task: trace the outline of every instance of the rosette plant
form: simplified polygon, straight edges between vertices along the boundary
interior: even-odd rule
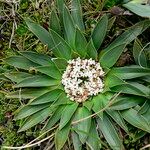
[[[5,59],[4,62],[13,67],[10,72],[4,73],[5,77],[13,81],[14,92],[8,93],[7,98],[19,98],[23,103],[20,108],[15,112],[15,120],[22,119],[19,132],[25,131],[39,123],[44,123],[43,131],[49,131],[53,126],[57,125],[55,132],[55,145],[57,150],[59,150],[63,147],[67,140],[71,138],[75,150],[81,149],[86,146],[93,150],[99,150],[102,144],[101,137],[105,138],[111,148],[115,150],[120,150],[124,149],[121,136],[121,130],[130,135],[127,124],[130,124],[146,132],[150,132],[150,120],[149,116],[150,108],[147,108],[144,112],[139,110],[145,103],[149,103],[150,95],[150,90],[147,84],[141,80],[150,76],[150,68],[137,64],[129,66],[117,67],[115,65],[127,45],[150,26],[150,20],[145,20],[138,23],[128,29],[114,40],[114,41],[102,49],[101,46],[108,32],[109,17],[105,14],[99,19],[90,36],[85,36],[85,26],[83,22],[81,6],[79,0],[75,0],[71,1],[71,12],[62,0],[57,0],[57,10],[52,10],[51,14],[49,31],[29,19],[26,19],[27,26],[48,48],[52,52],[52,56],[29,51],[18,52],[19,54]]]

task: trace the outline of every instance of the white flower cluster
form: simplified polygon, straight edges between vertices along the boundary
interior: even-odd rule
[[[104,87],[103,80],[104,73],[99,63],[94,60],[90,59],[82,59],[79,58],[71,60],[68,61],[68,65],[62,77],[62,83],[64,86],[65,91],[67,94],[67,95],[72,101],[83,102],[89,98],[89,96],[96,95],[100,92],[102,92]]]

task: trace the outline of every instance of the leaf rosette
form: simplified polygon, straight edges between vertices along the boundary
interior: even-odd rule
[[[19,98],[28,101],[28,103],[20,107],[16,112],[15,119],[23,119],[19,132],[24,131],[46,120],[43,130],[46,131],[51,129],[56,124],[58,124],[58,128],[55,134],[55,141],[56,149],[59,150],[63,147],[68,138],[70,132],[74,147],[74,149],[79,150],[85,143],[90,149],[97,150],[101,148],[101,143],[100,136],[103,135],[112,149],[118,150],[122,150],[123,148],[122,140],[116,127],[116,124],[128,134],[129,134],[128,128],[126,122],[146,132],[150,132],[150,119],[147,114],[150,112],[150,104],[148,101],[150,98],[150,88],[140,81],[150,77],[150,69],[146,66],[142,66],[137,63],[136,65],[120,67],[114,67],[117,61],[127,45],[134,40],[144,31],[150,26],[150,20],[145,20],[138,23],[131,27],[119,36],[108,46],[102,50],[101,45],[108,31],[107,31],[109,19],[106,13],[102,16],[93,30],[90,37],[87,39],[84,34],[85,28],[82,17],[82,12],[79,0],[73,0],[71,4],[73,9],[70,12],[62,1],[57,1],[58,11],[52,9],[50,23],[50,30],[48,31],[41,26],[27,18],[26,23],[28,27],[53,53],[52,57],[34,52],[29,51],[19,52],[19,55],[13,56],[5,59],[4,62],[14,67],[16,71],[12,71],[2,74],[8,79],[16,83],[14,86],[15,91],[8,94],[6,98]],[[65,85],[71,83],[71,75],[68,82],[61,81],[67,68],[70,61],[71,66],[73,61],[76,61],[77,59],[81,61],[85,60],[87,61],[91,60],[95,62],[93,69],[98,63],[99,67],[99,71],[94,79],[96,83],[101,81],[101,86],[95,94],[90,94],[91,90],[87,90],[84,90],[93,85],[85,86],[86,80],[92,74],[84,75],[79,75],[80,81],[77,85],[81,85],[82,89],[77,89],[81,86],[76,86],[75,96],[79,95],[79,98],[74,97],[72,102],[70,94],[68,97]],[[146,112],[143,113],[139,108],[144,107],[145,103],[149,106]],[[87,95],[85,99],[82,97],[85,91]],[[102,51],[98,55],[98,50]],[[82,73],[84,69],[81,67],[78,69],[82,69]],[[77,74],[73,75],[75,79]]]

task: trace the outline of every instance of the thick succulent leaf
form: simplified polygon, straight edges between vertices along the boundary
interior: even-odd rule
[[[33,76],[31,74],[23,72],[12,72],[10,73],[6,73],[4,74],[5,76],[6,77],[12,81],[18,83],[22,81],[23,80],[25,79],[23,78],[27,78]]]
[[[96,60],[97,60],[97,53],[96,48],[95,48],[92,40],[90,40],[87,45],[86,48],[87,52],[87,56],[90,58],[92,58]]]
[[[5,59],[4,62],[12,66],[17,68],[22,69],[28,70],[35,67],[38,67],[39,65],[33,62],[22,56],[12,56],[10,57]]]
[[[55,46],[51,36],[49,32],[41,26],[29,19],[25,19],[27,25],[31,32],[33,32],[40,40],[43,44],[47,45],[49,49],[51,49]]]
[[[144,82],[150,83],[150,76],[145,76],[147,77],[142,77],[141,80],[146,81]]]
[[[130,82],[131,83],[127,83],[120,85],[118,85],[112,88],[111,87],[111,91],[124,93],[128,94],[137,95],[141,96],[148,97],[150,96],[150,89],[147,87],[143,85],[138,83]]]
[[[150,114],[149,116],[150,112],[150,107],[143,115],[143,116],[147,121],[149,124],[150,127]]]
[[[122,144],[122,140],[120,139],[118,134],[115,128],[115,127],[110,120],[105,114],[103,118],[104,119],[97,119],[99,127],[99,128],[102,132],[105,138],[110,146],[113,150],[120,150],[124,149]]]
[[[64,0],[56,0],[56,2],[59,14],[60,22],[63,22],[63,12],[65,5],[63,4],[65,4]]]
[[[71,104],[75,103],[68,98],[66,93],[65,92],[61,92],[63,93],[59,96],[59,98],[52,104],[56,106],[63,105]]]
[[[91,125],[90,131],[89,132],[89,136],[88,136],[86,144],[92,149],[90,150],[98,150],[102,147],[101,146],[99,135],[97,130],[95,129],[97,129],[96,124],[94,120],[92,120]]]
[[[64,7],[63,14],[63,19],[64,27],[66,35],[67,40],[70,46],[74,48],[75,40],[75,26],[72,16],[71,16],[69,11],[67,7]]]
[[[60,81],[58,80],[53,79],[47,76],[41,75],[34,75],[34,76],[27,78],[26,78],[20,82],[16,85],[14,86],[15,88],[26,87],[48,87],[56,85],[59,85]]]
[[[51,77],[55,79],[61,79],[61,75],[62,76],[60,72],[57,67],[56,67],[54,63],[52,63],[51,66],[41,66],[34,69],[42,73]]]
[[[62,91],[58,89],[54,89],[56,90],[53,90],[42,95],[34,99],[33,98],[29,104],[30,105],[40,105],[46,103],[52,102],[56,101],[59,97],[61,95]]]
[[[145,21],[138,22],[138,23],[131,27],[122,34],[116,39],[105,49],[104,49],[102,53],[106,51],[110,51],[109,50],[114,48],[115,47],[117,46],[115,45],[120,45],[122,43],[126,43],[126,45],[133,41],[133,40],[137,38],[138,34],[139,35],[144,31],[150,26],[150,20],[143,20]]]
[[[106,111],[118,125],[125,131],[127,132],[125,133],[129,133],[128,130],[128,129],[119,111],[111,110],[112,109],[107,109]]]
[[[39,111],[36,113],[27,118],[21,127],[18,132],[21,132],[26,130],[32,127],[46,119],[52,112],[52,109],[51,109],[48,107],[44,109],[40,111]]]
[[[15,120],[17,120],[25,118],[32,115],[33,114],[34,114],[39,111],[49,106],[49,104],[43,104],[45,105],[40,105],[34,106],[26,105],[18,109],[15,113],[16,115],[15,116]]]
[[[108,19],[106,15],[103,15],[98,22],[96,26],[93,31],[92,36],[93,43],[96,49],[99,49],[105,37],[107,31]]]
[[[143,104],[138,112],[139,113],[142,115],[146,113],[150,108],[150,103],[148,99],[147,102],[146,100],[144,104]]]
[[[144,50],[143,49],[143,48],[139,40],[135,40],[133,47],[133,56],[136,63],[138,65],[145,67],[147,67],[147,58]]]
[[[84,29],[83,17],[82,19],[83,13],[82,15],[82,10],[80,2],[80,0],[72,0],[71,3],[71,14],[73,19],[76,26],[78,26],[78,28],[82,31],[84,31],[85,27]]]
[[[54,8],[51,12],[50,19],[50,29],[54,30],[56,32],[60,35],[61,35],[61,29],[60,22],[55,9]]]
[[[127,30],[122,34],[107,47],[107,48],[102,51],[101,50],[100,57],[100,62],[101,62],[103,67],[107,67],[109,68],[113,66],[116,62],[120,56],[124,49],[126,45],[133,41],[134,39],[144,31],[150,26],[150,22],[149,20],[145,20],[145,21],[140,22],[136,24]]]
[[[131,2],[129,2],[125,4],[123,4],[123,6],[131,11],[136,14],[142,17],[145,17],[150,18],[150,10],[149,6],[150,8],[149,4],[145,5],[144,5],[130,1]]]
[[[124,84],[126,82],[124,81],[114,74],[110,72],[112,71],[110,71],[106,76],[104,80],[105,84],[105,86],[110,88],[115,86]]]
[[[141,67],[136,65],[133,65],[131,66],[120,67],[114,68],[109,72],[115,74],[117,76],[122,79],[131,79],[139,77],[141,77],[145,76],[150,75],[150,69],[148,68]]]
[[[57,67],[60,71],[64,71],[66,68],[68,64],[66,60],[62,58],[56,58],[58,59],[53,59],[53,61]]]
[[[73,131],[71,132],[73,144],[75,150],[81,150],[82,148],[82,143],[80,142],[78,134],[75,132]]]
[[[85,101],[83,104],[83,106],[85,106],[90,112],[93,106],[93,101],[91,100],[87,100],[89,101]]]
[[[42,88],[38,87],[40,88],[30,88],[14,91],[16,92],[11,92],[6,95],[7,98],[16,98],[29,99],[33,98],[38,97],[43,94],[51,90],[51,88]]]
[[[48,55],[40,54],[35,52],[27,51],[23,51],[25,52],[20,52],[21,55],[33,62],[43,66],[49,66],[50,65],[51,67],[52,62],[50,57]]]
[[[93,106],[92,110],[96,113],[98,112],[105,107],[105,106],[108,102],[108,101],[105,95],[104,94],[100,94],[98,95],[93,97],[92,102],[93,100]],[[103,118],[103,111],[97,114],[97,115],[102,118]]]
[[[121,112],[122,115],[125,120],[134,126],[150,133],[150,125],[149,124],[142,115],[139,114],[137,110],[136,112],[136,110],[131,108],[132,109],[125,110]]]
[[[87,119],[77,123],[72,127],[76,129],[75,130],[79,136],[80,141],[83,143],[85,143],[87,139],[88,135],[91,125],[91,118],[89,118]],[[74,121],[78,121],[78,120],[82,119],[91,115],[91,113],[87,108],[83,107],[79,107],[76,112],[74,117]]]
[[[107,29],[108,31],[111,30],[112,27],[116,19],[116,16],[111,17],[108,21],[108,25]]]
[[[74,114],[78,106],[78,103],[73,103],[75,104],[68,105],[65,107],[64,112],[61,116],[61,119],[59,124],[59,128],[60,130],[64,127],[65,127],[66,124],[70,121]]]
[[[86,39],[81,31],[81,29],[80,31],[77,27],[76,31],[75,44],[75,52],[76,52],[83,58],[86,56],[87,52],[86,51],[86,47],[87,43]]]
[[[110,109],[115,110],[123,110],[131,108],[136,106],[142,103],[147,99],[142,97],[136,96],[129,96],[131,97],[125,96],[120,96],[118,97],[117,97],[116,101],[111,105]]]
[[[52,48],[52,50],[55,56],[57,56],[59,58],[67,59],[67,60],[71,59],[71,52],[72,54],[71,49],[67,42],[58,34],[54,31],[52,30],[50,30],[51,36],[52,34],[52,39],[54,43],[55,46]]]
[[[55,142],[56,150],[61,150],[64,145],[66,142],[67,141],[70,129],[70,124],[68,123],[64,128],[60,130],[60,129],[57,130],[55,134]]]
[[[56,124],[59,120],[60,119],[65,107],[66,106],[59,106],[49,119],[47,123],[46,124],[43,129],[46,130],[48,130],[52,128],[52,126]]]
[[[109,68],[111,67],[116,63],[120,56],[122,52],[123,52],[126,45],[126,43],[122,42],[124,43],[122,43],[118,45],[113,46],[115,47],[108,48],[110,49],[106,51],[106,50],[101,54],[100,59],[101,60],[99,60],[103,68]]]

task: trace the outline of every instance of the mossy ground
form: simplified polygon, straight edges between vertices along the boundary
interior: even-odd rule
[[[49,20],[51,9],[54,5],[53,1],[43,0],[27,0],[15,1],[9,1],[0,1],[0,59],[3,59],[16,53],[19,51],[25,51],[29,50],[36,51],[40,53],[44,53],[51,54],[51,52],[28,30],[24,20],[24,18],[29,17],[40,24],[45,28],[48,29],[49,25]],[[112,18],[109,23],[110,33],[106,41],[102,46],[105,47],[116,37],[123,31],[122,29],[126,28],[138,21],[143,19],[134,15],[123,15],[124,10],[119,7],[112,7],[121,3],[119,0],[108,1],[102,12],[103,3],[97,0],[93,1],[84,0],[83,3],[84,16],[87,28],[86,33],[87,34],[91,33],[92,28],[95,24],[97,19],[101,16],[103,12],[107,12]],[[40,125],[25,132],[21,133],[16,133],[19,127],[20,121],[14,121],[13,118],[15,110],[20,106],[20,101],[17,99],[5,99],[4,94],[0,92],[0,145],[19,146],[29,142],[38,136],[40,131],[41,127]],[[131,133],[130,136],[123,132],[122,133],[122,137],[127,150],[134,150],[139,149],[150,142],[150,136],[147,134],[134,128],[131,125],[130,130]],[[130,49],[130,44],[127,50],[121,57],[117,64],[119,66],[123,66],[126,64],[130,64],[134,63],[132,59],[132,55]],[[2,82],[0,82],[0,90],[7,92],[11,90],[11,84],[5,84]],[[34,149],[44,149],[43,146],[48,148],[53,147],[53,141],[49,140],[42,145]],[[143,35],[139,37],[142,42],[146,43],[150,37],[144,32]],[[109,149],[106,142],[104,141],[103,149]],[[8,67],[3,64],[4,68]],[[0,60],[1,64],[3,62]],[[64,148],[65,150],[68,148]]]

